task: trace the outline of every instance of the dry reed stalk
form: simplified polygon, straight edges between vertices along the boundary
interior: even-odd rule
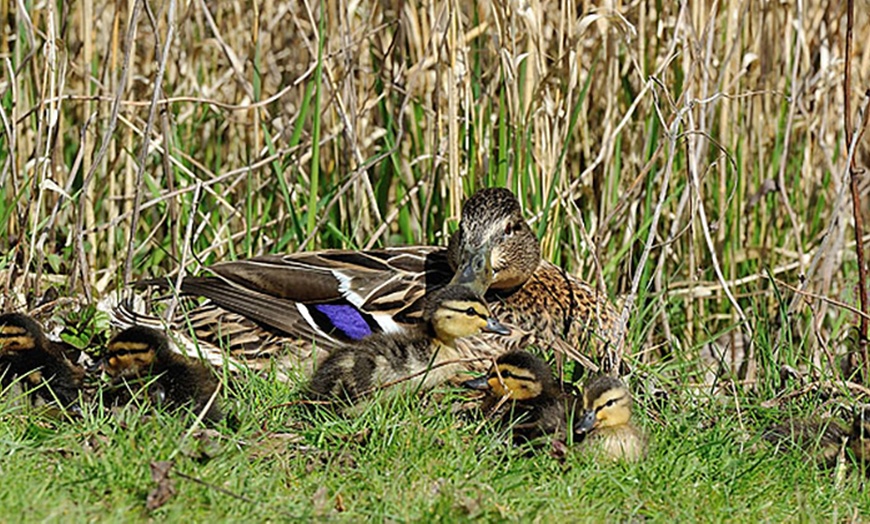
[[[765,267],[804,291],[845,302],[850,287],[842,269],[855,263],[842,250],[847,226],[838,200],[842,186],[842,50],[837,39],[847,17],[816,4],[720,1],[574,3],[561,0],[497,3],[325,2],[321,141],[313,144],[311,112],[299,118],[307,86],[314,81],[319,18],[317,3],[258,3],[253,10],[237,2],[194,2],[178,7],[175,37],[169,43],[166,5],[126,44],[137,2],[112,3],[84,0],[62,24],[47,3],[20,10],[19,3],[0,0],[0,8],[16,20],[2,28],[3,71],[0,88],[12,103],[2,107],[0,137],[9,152],[2,160],[4,252],[11,252],[7,264],[27,271],[27,279],[8,271],[5,285],[9,290],[31,289],[39,271],[70,273],[77,290],[106,286],[117,260],[134,255],[144,272],[159,274],[173,270],[188,249],[208,263],[225,256],[326,246],[378,246],[403,242],[442,243],[454,227],[467,190],[502,181],[517,192],[534,224],[546,221],[542,251],[613,296],[631,289],[634,278],[651,262],[651,287],[639,288],[632,322],[646,323],[649,308],[657,319],[645,336],[657,347],[669,339],[680,353],[734,324],[736,308],[723,290],[731,285],[738,306],[778,314],[770,285],[758,277]],[[827,300],[815,301],[809,309],[793,300],[794,328],[815,330],[804,353],[810,363],[839,336]],[[294,219],[310,204],[312,149],[321,154],[317,218],[311,231],[295,232]],[[855,46],[853,85],[866,85],[870,52]],[[707,101],[683,112],[688,126],[672,154],[669,127],[693,99]],[[51,40],[67,45],[52,69],[40,53]],[[61,192],[40,186],[47,177],[73,197],[72,205]],[[869,30],[868,16],[854,19],[856,36]],[[149,115],[160,110],[159,132],[149,132]],[[149,96],[164,63],[159,97]],[[52,132],[47,107],[62,114]],[[30,264],[15,259],[15,250],[34,255]],[[655,228],[649,221],[664,193]],[[770,197],[762,190],[769,179],[776,184]],[[866,204],[868,187],[858,186],[861,202]],[[202,190],[194,211],[190,208],[197,186]],[[581,108],[573,129],[569,120],[575,107]],[[638,233],[653,240],[649,248],[637,240]],[[673,171],[663,194],[665,168]],[[808,280],[795,283],[803,265]]]
[[[847,160],[849,174],[856,245],[855,249],[858,266],[858,292],[860,309],[863,314],[859,319],[859,327],[858,350],[863,359],[864,377],[870,377],[870,353],[868,353],[868,321],[866,315],[868,308],[868,296],[864,245],[861,241],[863,237],[863,213],[859,191],[859,179],[864,170],[857,167],[853,153]],[[845,42],[845,68],[843,82],[844,112],[844,130],[847,144],[851,144],[853,135],[851,108],[852,75],[851,77],[854,0],[847,0],[847,22]],[[860,142],[860,138],[863,133],[864,127],[863,122],[857,133],[858,137],[856,142]]]

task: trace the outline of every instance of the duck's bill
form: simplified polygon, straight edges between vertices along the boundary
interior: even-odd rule
[[[491,388],[487,380],[487,376],[482,376],[475,379],[469,380],[462,383],[462,386],[469,389],[481,390],[483,391],[491,389]]]
[[[507,327],[500,323],[496,320],[491,317],[487,319],[486,325],[483,329],[484,332],[492,333],[506,336],[511,334],[511,330]]]
[[[485,294],[489,287],[493,278],[493,274],[491,262],[491,251],[490,246],[487,245],[474,249],[467,248],[463,250],[459,266],[450,284],[459,284],[468,286],[481,295]]]
[[[595,426],[597,421],[596,414],[594,410],[588,410],[583,416],[574,426],[574,432],[578,434],[583,434],[587,433],[592,430]]]

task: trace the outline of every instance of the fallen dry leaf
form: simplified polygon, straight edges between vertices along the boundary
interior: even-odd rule
[[[169,478],[169,474],[175,462],[170,461],[161,461],[157,462],[151,461],[150,466],[152,480],[158,484],[148,495],[146,502],[146,508],[150,511],[156,510],[164,505],[174,496],[176,492],[173,480]]]

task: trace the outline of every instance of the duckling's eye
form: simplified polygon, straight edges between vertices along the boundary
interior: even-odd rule
[[[617,403],[623,397],[620,397],[616,398],[612,398],[607,401],[604,406],[605,407],[611,407]]]
[[[478,314],[476,310],[472,307],[470,306],[465,310],[465,314],[469,316],[478,316]]]

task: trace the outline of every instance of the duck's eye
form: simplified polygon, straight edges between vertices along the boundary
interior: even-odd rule
[[[476,310],[472,307],[470,306],[465,310],[465,314],[469,316],[478,316],[478,314]]]
[[[522,228],[522,222],[514,222],[510,223],[506,223],[504,231],[505,236],[510,236],[519,232]]]

